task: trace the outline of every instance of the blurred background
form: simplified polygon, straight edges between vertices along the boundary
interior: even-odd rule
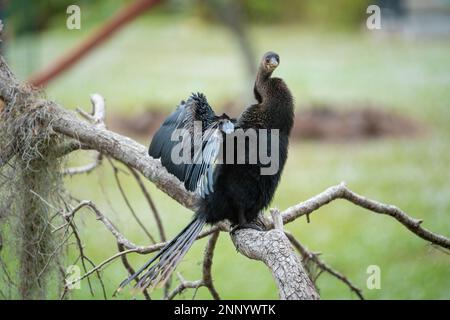
[[[89,94],[97,92],[105,97],[107,104],[107,124],[110,129],[129,136],[147,145],[164,118],[192,92],[203,91],[216,111],[236,116],[253,101],[252,87],[256,66],[264,52],[271,50],[280,54],[281,63],[276,72],[289,86],[296,100],[296,122],[287,166],[272,205],[283,210],[345,180],[351,189],[365,196],[398,206],[414,217],[423,219],[426,228],[448,236],[450,229],[450,0],[367,1],[363,0],[318,1],[310,0],[269,1],[265,0],[166,0],[151,6],[138,8],[135,1],[1,0],[0,16],[5,26],[1,51],[18,77],[44,87],[47,97],[70,109],[80,107],[90,110]],[[313,214],[309,224],[303,218],[286,226],[300,241],[364,290],[365,297],[373,299],[450,299],[450,256],[413,235],[393,219],[368,212],[339,200]],[[277,299],[276,287],[268,270],[262,263],[249,260],[236,252],[227,234],[221,234],[214,259],[213,276],[221,298],[246,299]],[[148,239],[133,219],[115,184],[111,166],[107,161],[91,174],[66,178],[67,187],[78,199],[92,199],[117,225],[128,238],[137,244],[148,245]],[[90,215],[78,217],[86,254],[98,264],[117,251],[113,237]],[[191,213],[147,182],[148,187],[162,216],[167,236],[172,237],[190,220]],[[152,233],[157,234],[157,229],[138,186],[130,175],[119,174],[134,209]],[[355,295],[342,283],[324,273],[317,281],[322,299],[356,299]],[[178,269],[187,280],[199,279],[205,240],[197,242]],[[102,271],[107,289],[111,293],[127,274],[119,260]],[[113,24],[122,20],[115,32],[94,41],[93,49],[72,63],[60,64]],[[375,264],[381,268],[381,289],[370,290],[366,287],[367,267]],[[102,298],[100,285],[94,280],[94,297],[85,281],[70,296],[75,299]],[[372,30],[367,27],[367,9],[372,3],[381,7],[381,28]],[[68,29],[66,8],[75,3],[81,10],[80,29]],[[86,152],[77,152],[66,165],[82,164],[90,160]],[[78,252],[75,246],[68,245],[67,266],[77,259]],[[145,262],[149,256],[130,255],[130,259],[135,267]],[[203,287],[195,298],[211,298]],[[182,297],[190,300],[195,292],[187,290]],[[0,275],[0,289],[5,284]]]

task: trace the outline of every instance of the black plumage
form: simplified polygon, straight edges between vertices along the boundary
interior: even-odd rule
[[[252,223],[259,213],[269,205],[278,185],[283,168],[287,158],[289,136],[293,123],[293,98],[283,79],[271,77],[272,73],[279,63],[279,56],[275,53],[269,52],[264,55],[258,70],[254,87],[254,95],[258,103],[250,106],[237,119],[231,119],[226,115],[216,116],[203,94],[193,94],[186,102],[182,102],[175,111],[165,121],[153,138],[148,154],[155,158],[160,158],[167,170],[184,182],[186,189],[199,193],[200,199],[193,221],[152,259],[133,275],[121,284],[120,289],[147,269],[142,276],[137,286],[141,288],[152,287],[164,282],[179,263],[206,223],[213,224],[226,219],[240,228],[247,227],[256,227]],[[255,129],[259,143],[260,135],[258,129],[278,130],[278,170],[272,175],[261,175],[261,167],[268,166],[258,159],[255,163],[248,163],[251,145],[245,144],[245,164],[220,163],[221,156],[226,156],[228,146],[224,142],[232,131],[239,130]],[[200,158],[195,151],[194,143],[189,142],[192,155],[196,163],[174,163],[171,154],[178,141],[170,141],[176,129],[184,129],[185,136],[194,134],[194,120],[202,123],[201,135],[204,139],[197,151],[201,150],[207,155]],[[266,143],[270,150],[270,138]]]
[[[149,150],[149,155],[154,158],[160,158],[163,165],[168,171],[184,182],[186,189],[190,191],[196,191],[202,196],[212,191],[213,185],[212,174],[215,160],[220,148],[221,138],[221,132],[228,132],[233,131],[234,127],[233,122],[227,115],[216,116],[204,95],[200,93],[193,94],[186,102],[182,101],[175,111],[165,120],[161,127],[156,133],[153,138]],[[172,153],[176,145],[179,144],[180,139],[186,143],[190,144],[190,152],[189,157],[192,161],[177,163],[173,161]],[[194,144],[195,136],[194,127],[196,120],[201,129],[199,133],[205,142],[199,140],[197,152]],[[175,130],[183,130],[177,134]]]

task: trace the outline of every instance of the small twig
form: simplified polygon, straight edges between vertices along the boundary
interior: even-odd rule
[[[164,228],[161,217],[151,196],[149,192],[145,186],[138,172],[131,167],[127,165],[128,168],[131,173],[138,184],[153,214],[159,233],[160,241],[165,242],[166,238]],[[166,298],[169,293],[172,279],[171,275],[167,280],[164,285],[164,294]]]
[[[218,293],[213,284],[212,275],[212,266],[214,251],[220,232],[216,230],[211,236],[206,247],[204,256],[203,267],[203,283],[208,289],[212,296],[216,300],[220,300],[220,297]]]
[[[180,273],[177,273],[178,278],[180,282],[180,284],[167,296],[167,300],[173,300],[176,296],[180,294],[185,290],[189,288],[194,289],[198,289],[199,287],[204,286],[204,284],[203,280],[190,281],[186,281],[181,275]]]
[[[283,231],[283,220],[279,210],[274,208],[273,207],[270,211],[272,218],[273,224],[275,229],[282,231]]]
[[[102,289],[102,293],[105,300],[108,300],[104,283],[103,278],[102,278],[100,270],[97,270],[96,273]],[[91,267],[95,267],[96,266],[92,260],[86,256],[85,257],[86,261],[88,261],[90,263]]]
[[[127,166],[130,171],[137,182],[146,200],[149,205],[152,212],[157,225],[161,241],[165,242],[166,238],[164,229],[160,215],[153,200],[139,175],[132,167],[128,166]]]
[[[147,254],[158,251],[165,246],[168,242],[162,242],[147,246],[138,246],[126,238],[117,228],[98,208],[92,201],[87,200],[83,200],[69,212],[62,214],[66,217],[70,217],[75,215],[79,211],[83,208],[89,208],[95,215],[98,221],[102,222],[102,223],[111,234],[115,237],[117,242],[123,245],[127,249],[127,253],[134,252],[140,254]],[[196,239],[201,239],[220,229],[216,226],[202,232]],[[60,229],[60,227],[56,229]]]
[[[81,116],[86,120],[91,121],[89,122],[93,122],[93,115],[90,114],[85,111],[79,107],[77,107],[76,110],[80,115]]]
[[[73,208],[70,212],[64,213],[64,217],[69,217],[73,216],[80,210],[85,207],[89,208],[95,213],[97,220],[101,221],[109,231],[113,234],[116,239],[118,243],[123,244],[127,249],[131,249],[139,251],[144,247],[139,247],[134,244],[123,236],[109,219],[99,210],[95,204],[91,201],[84,200],[80,202],[77,206]],[[155,251],[157,250],[159,249],[155,249]]]
[[[79,174],[86,174],[90,173],[94,170],[101,165],[103,157],[101,153],[96,153],[95,156],[94,160],[92,162],[82,166],[76,167],[67,168],[62,171],[63,175],[67,175],[71,176]]]
[[[126,255],[122,255],[121,258],[122,263],[127,271],[128,271],[129,275],[133,275],[135,272],[135,271],[129,262]],[[151,300],[151,299],[146,288],[145,287],[142,291],[146,300]],[[125,250],[124,246],[121,244],[119,243],[117,244],[119,252],[124,252]],[[140,278],[137,276],[135,278],[135,282],[138,283],[139,283]]]
[[[86,273],[78,278],[67,284],[69,285],[73,285],[89,276],[95,272],[97,272],[101,270],[104,266],[110,263],[116,259],[131,252],[135,252],[135,250],[127,250],[125,251],[119,252],[110,257],[103,261],[101,263],[94,267]]]
[[[93,94],[90,98],[91,98],[92,110],[92,115],[86,112],[80,108],[77,108],[77,112],[83,117],[87,120],[91,122],[99,129],[106,129],[105,121],[106,113],[106,109],[104,99],[101,95],[97,94]],[[88,173],[92,172],[96,168],[101,165],[103,157],[101,153],[95,152],[94,160],[90,163],[82,166],[70,168],[63,170],[63,174],[72,176],[72,175]],[[59,147],[57,155],[66,155],[72,151],[83,148],[88,149],[90,148],[82,143],[77,139],[72,139],[71,142],[63,146]],[[79,146],[75,145],[77,141]]]
[[[43,267],[37,275],[36,278],[37,282],[45,272],[52,260],[60,250],[64,247],[65,243],[69,240],[72,235],[73,234],[69,234],[65,239],[63,239],[53,251],[48,258],[46,262]]]
[[[412,218],[395,206],[384,204],[361,196],[347,188],[344,182],[340,184],[332,187],[306,201],[291,207],[282,212],[283,221],[285,224],[291,222],[304,215],[309,214],[315,211],[319,208],[337,199],[344,199],[351,202],[356,205],[377,213],[389,215],[389,216],[393,217],[413,233],[425,240],[448,249],[450,248],[450,239],[421,227],[422,220]]]
[[[118,187],[122,197],[124,200],[129,210],[140,227],[154,245],[156,242],[154,238],[145,226],[136,213],[133,208],[123,188],[118,175],[119,169],[114,165],[113,161],[108,158],[109,161],[113,169],[113,171],[116,183]]]
[[[92,107],[92,113],[90,114],[86,112],[82,109],[78,107],[76,109],[79,114],[84,118],[99,128],[105,129],[106,127],[105,123],[106,115],[106,107],[104,98],[99,94],[90,94],[90,99]]]
[[[166,299],[171,300],[181,293],[185,290],[189,288],[197,290],[201,287],[206,287],[209,291],[212,296],[214,300],[220,300],[220,297],[218,293],[213,284],[212,275],[212,266],[214,251],[220,232],[220,230],[217,230],[212,233],[210,238],[205,248],[202,271],[202,279],[194,281],[187,281],[182,277],[180,273],[177,273],[180,284],[171,292],[167,295]]]
[[[53,233],[56,232],[65,227],[67,227],[64,233],[65,238],[58,246],[51,255],[47,262],[37,277],[38,280],[50,263],[53,257],[64,245],[68,241],[72,235],[74,235],[79,252],[79,257],[81,261],[84,271],[87,272],[87,268],[85,262],[86,260],[95,268],[95,264],[85,255],[83,245],[77,229],[75,224],[73,220],[74,215],[70,214],[66,215],[63,213],[62,215],[66,223],[58,228],[54,228]],[[48,206],[54,210],[58,211],[55,215],[61,215],[62,211],[58,210],[47,201],[38,194],[32,190],[29,191],[36,196]],[[101,276],[100,272],[97,271],[97,276],[100,283],[105,300],[107,300],[106,292],[103,280]],[[93,288],[89,278],[88,279],[88,283],[91,295],[94,296]],[[73,232],[71,234],[67,235],[69,226]],[[66,209],[69,205],[64,201]],[[64,292],[69,289],[65,286]],[[65,293],[62,294],[65,295]]]
[[[66,217],[66,220],[68,224],[71,228],[76,240],[81,261],[82,266],[85,272],[89,271],[88,270],[85,262],[86,258],[84,251],[84,248],[82,243],[81,238],[78,233],[78,231],[74,222],[73,221],[72,217]],[[88,284],[91,295],[94,296],[94,293],[90,279],[88,277]],[[98,274],[98,275],[100,279],[100,275]]]
[[[362,293],[362,290],[357,287],[346,277],[331,267],[319,258],[317,254],[310,251],[303,245],[289,232],[284,232],[292,244],[299,252],[303,256],[304,264],[308,260],[312,261],[323,271],[327,272],[338,279],[343,282],[362,300],[364,300],[364,297]],[[320,274],[315,278],[317,279]]]
[[[65,299],[68,292],[69,292],[69,288],[66,284],[66,273],[64,269],[60,264],[58,268],[62,279],[62,292],[60,296],[60,300],[64,300]]]

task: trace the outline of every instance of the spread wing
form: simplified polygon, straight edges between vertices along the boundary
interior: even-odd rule
[[[223,134],[230,133],[234,130],[233,121],[227,115],[217,116],[202,93],[193,94],[186,102],[182,102],[177,108],[164,122],[153,138],[149,150],[149,155],[155,158],[160,158],[163,166],[185,184],[186,189],[193,191],[204,197],[213,191],[214,177],[214,171],[222,145]]]

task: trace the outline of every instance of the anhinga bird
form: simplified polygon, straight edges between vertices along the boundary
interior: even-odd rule
[[[186,102],[182,102],[175,111],[168,117],[154,136],[149,149],[149,155],[154,158],[159,158],[167,170],[183,182],[186,188],[197,193],[200,199],[193,219],[184,229],[137,272],[121,283],[119,290],[145,271],[136,286],[142,289],[164,283],[189,249],[206,223],[212,224],[226,219],[239,228],[251,227],[258,228],[253,222],[261,211],[270,204],[280,179],[280,176],[287,158],[288,140],[293,123],[293,98],[283,79],[270,77],[280,62],[278,54],[269,52],[264,55],[258,70],[254,87],[254,94],[258,103],[250,106],[236,119],[230,119],[226,114],[217,117],[203,94],[193,94]],[[276,172],[270,175],[261,175],[261,168],[265,166],[261,162],[240,164],[217,161],[221,154],[227,152],[224,141],[227,135],[238,129],[246,130],[253,129],[259,135],[260,129],[274,130],[278,131],[278,152],[277,156],[278,166]],[[201,135],[200,146],[195,150],[194,143],[188,138],[188,149],[193,157],[189,162],[174,161],[173,156],[174,148],[178,142],[172,140],[176,130],[180,130],[183,138],[195,136],[195,123],[201,124],[201,129],[196,133]],[[251,146],[245,144],[245,152],[250,153]],[[272,148],[269,142],[268,149]],[[245,159],[249,159],[246,153]]]

